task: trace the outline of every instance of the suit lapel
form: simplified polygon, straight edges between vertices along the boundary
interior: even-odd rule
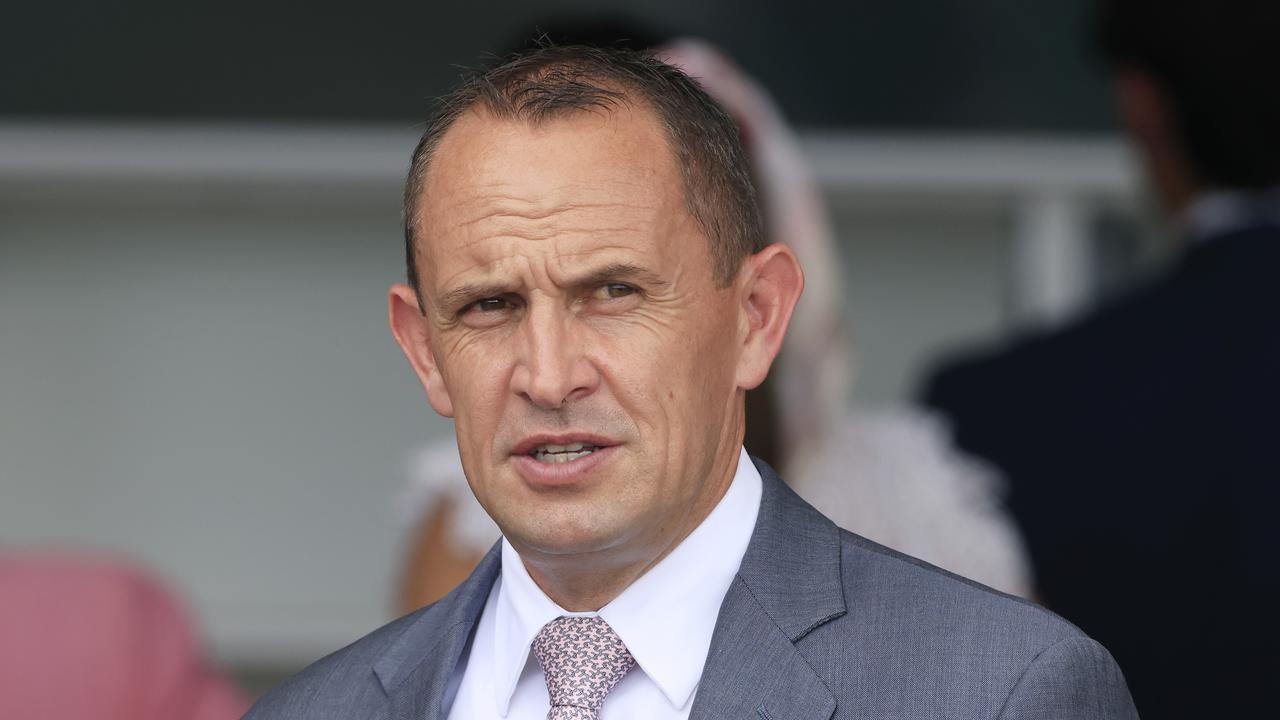
[[[425,659],[414,667],[397,686],[389,691],[389,717],[393,720],[439,720],[444,716],[442,704],[446,689],[468,639],[472,625],[468,623],[458,623],[444,630],[438,643],[423,653]]]
[[[832,523],[789,490],[766,464],[756,461],[763,480],[763,494],[757,524],[740,570],[723,603],[690,718],[696,720],[756,717],[765,720],[827,720],[837,707],[833,696],[794,644],[820,625],[846,613],[840,570],[840,533]]]
[[[827,720],[834,712],[836,704],[833,696],[790,641],[752,596],[750,591],[739,577],[728,591],[690,716],[690,720],[706,720],[756,718],[763,720]]]
[[[838,528],[788,489],[768,466],[757,460],[763,483],[761,506],[755,530],[738,573],[723,602],[691,714],[691,720],[758,718],[765,720],[828,720],[837,706],[833,696],[794,644],[815,628],[845,613]],[[441,720],[444,693],[500,570],[501,555],[496,545],[464,584],[440,602],[421,611],[372,666],[388,698],[390,720]]]
[[[421,611],[419,617],[409,625],[374,664],[373,670],[388,697],[390,720],[440,720],[443,716],[443,697],[458,663],[500,570],[501,556],[498,544],[492,548],[469,578],[463,584],[437,603]]]

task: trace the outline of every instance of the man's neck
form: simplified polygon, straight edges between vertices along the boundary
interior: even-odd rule
[[[738,454],[736,450],[727,460],[718,461],[710,476],[718,479],[691,505],[689,512],[673,533],[658,527],[654,533],[654,541],[643,545],[628,556],[622,556],[613,548],[591,552],[567,554],[548,554],[513,542],[512,546],[520,556],[529,575],[547,597],[569,612],[594,612],[605,606],[666,557],[700,525],[722,499],[733,481],[737,470]]]
[[[668,554],[669,550],[643,566],[635,564],[614,569],[604,568],[597,570],[586,568],[576,572],[568,568],[542,566],[525,560],[525,566],[530,576],[542,591],[559,606],[570,612],[594,612],[608,604]]]

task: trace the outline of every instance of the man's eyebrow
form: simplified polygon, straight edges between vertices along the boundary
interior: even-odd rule
[[[661,278],[654,272],[642,266],[625,263],[613,263],[587,272],[569,281],[566,285],[577,291],[587,290],[612,282],[634,283],[652,288],[662,288],[668,286],[670,282]],[[496,283],[468,283],[449,290],[441,294],[436,303],[442,313],[452,314],[479,300],[506,295],[514,291],[510,285]]]
[[[650,270],[641,266],[624,263],[613,263],[597,269],[592,270],[571,281],[570,285],[578,289],[588,289],[612,282],[632,282],[653,287],[664,287],[670,283]]]

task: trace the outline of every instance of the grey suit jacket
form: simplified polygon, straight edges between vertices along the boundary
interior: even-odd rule
[[[1137,718],[1122,673],[1105,649],[1067,622],[1040,607],[994,591],[841,530],[788,489],[767,466],[757,461],[765,485],[758,521],[738,575],[725,596],[690,719],[782,720],[972,718]],[[441,601],[391,623],[313,665],[263,698],[245,717],[249,720],[285,720],[437,720],[447,716],[442,697],[500,570],[500,554],[494,548],[465,583]]]

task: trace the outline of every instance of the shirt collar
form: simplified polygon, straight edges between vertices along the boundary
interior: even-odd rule
[[[528,658],[532,641],[544,625],[559,616],[599,615],[613,628],[647,676],[661,691],[676,710],[688,704],[700,680],[722,601],[738,571],[756,523],[762,492],[762,480],[748,455],[742,449],[731,485],[715,508],[683,542],[596,614],[567,612],[546,596],[531,578],[519,556],[504,539],[502,543],[502,571],[495,610],[495,688],[498,711],[505,717]]]
[[[1182,216],[1182,222],[1187,234],[1193,242],[1203,242],[1229,233],[1262,225],[1280,224],[1280,186],[1257,190],[1221,190],[1204,193],[1189,206]]]

